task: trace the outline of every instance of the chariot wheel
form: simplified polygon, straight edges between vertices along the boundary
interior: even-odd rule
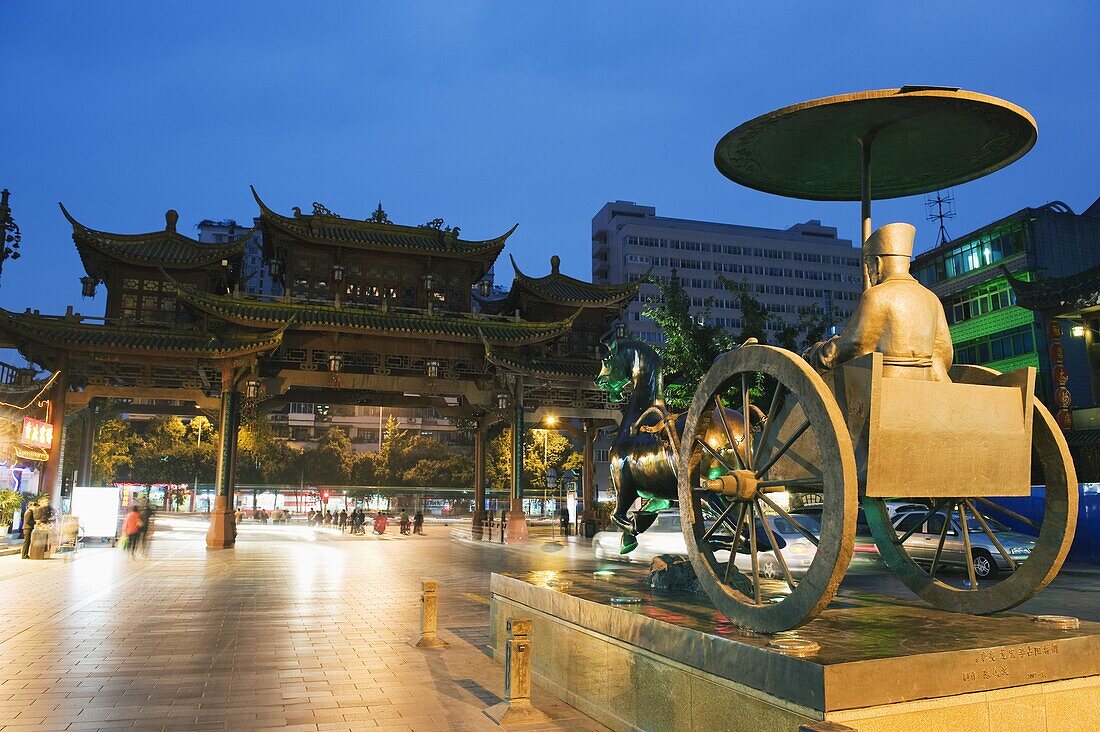
[[[1048,410],[1036,399],[1032,431],[1032,462],[1040,467],[1045,488],[1045,505],[1041,519],[1037,521],[985,497],[904,499],[909,505],[905,515],[892,515],[887,499],[863,497],[862,502],[871,532],[884,562],[912,592],[939,609],[981,615],[1007,610],[1033,597],[1056,576],[1069,550],[1077,520],[1078,486],[1074,468],[1064,436]],[[955,383],[990,384],[998,372],[978,366],[955,366],[950,375]],[[1033,536],[1033,546],[1016,534],[1008,532],[1006,524]]]
[[[751,344],[725,353],[717,359],[696,390],[681,437],[678,476],[678,495],[685,541],[698,580],[718,610],[736,624],[747,629],[769,633],[793,629],[817,616],[832,599],[852,556],[857,505],[857,477],[852,442],[840,410],[823,380],[798,356],[781,348]],[[790,498],[819,493],[823,503],[820,519],[788,510]],[[768,566],[778,566],[778,577],[766,578]]]

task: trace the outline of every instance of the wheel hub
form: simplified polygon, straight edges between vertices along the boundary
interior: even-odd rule
[[[743,500],[752,500],[758,493],[758,486],[759,480],[752,470],[737,470],[714,479],[708,479],[705,483],[705,489],[725,496]]]

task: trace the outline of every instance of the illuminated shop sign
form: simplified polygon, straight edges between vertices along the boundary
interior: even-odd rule
[[[53,427],[50,423],[26,417],[23,420],[22,435],[20,441],[24,444],[44,448],[48,448],[52,445],[53,433]]]

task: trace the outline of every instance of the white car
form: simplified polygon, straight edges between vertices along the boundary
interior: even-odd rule
[[[688,555],[686,541],[681,530],[681,519],[677,512],[662,512],[648,530],[638,535],[638,546],[627,555],[620,554],[622,535],[621,531],[603,531],[596,534],[593,540],[594,555],[599,559],[647,563],[660,554]],[[767,515],[766,519],[781,546],[780,550],[792,574],[796,577],[805,574],[816,555],[816,546],[807,539],[784,519],[776,515]],[[757,556],[760,575],[766,578],[780,578],[783,572],[773,551],[760,551]],[[734,565],[744,573],[752,573],[752,560],[748,553],[738,552]],[[798,520],[807,529],[816,535],[819,531],[819,526],[813,517],[799,515]],[[729,552],[724,550],[715,551],[715,558],[720,562],[728,561]],[[757,531],[758,537],[767,536],[758,520]],[[742,547],[747,548],[748,540],[742,540]]]

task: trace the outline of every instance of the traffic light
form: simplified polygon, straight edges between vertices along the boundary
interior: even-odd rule
[[[70,476],[66,476],[62,478],[61,489],[61,498],[71,498],[73,490],[74,479]]]

